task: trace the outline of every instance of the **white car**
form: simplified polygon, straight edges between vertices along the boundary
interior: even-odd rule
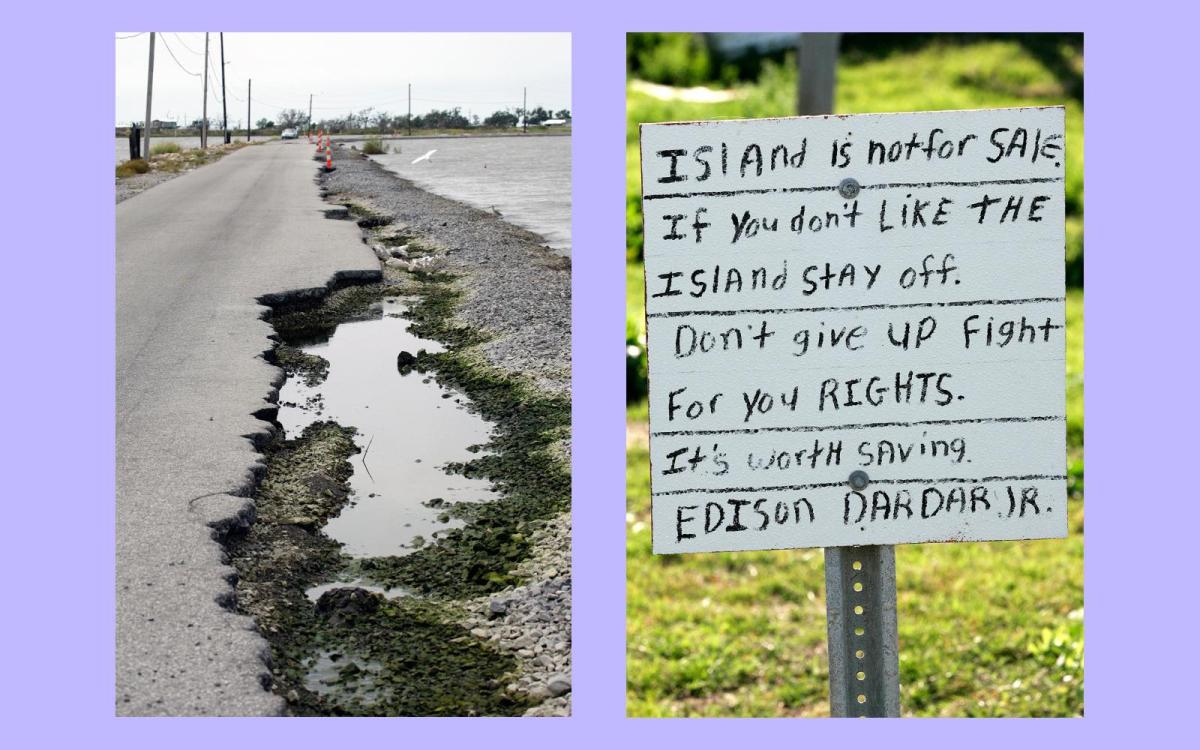
[[[298,131],[293,128],[287,128],[282,131],[281,135],[281,139],[294,139],[298,138]]]

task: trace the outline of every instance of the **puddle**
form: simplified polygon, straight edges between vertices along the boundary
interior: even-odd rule
[[[314,693],[336,699],[350,699],[367,707],[380,701],[382,687],[379,680],[384,667],[378,663],[352,654],[348,655],[340,651],[323,650],[319,652],[310,665],[304,681],[305,687]]]
[[[452,503],[485,501],[495,498],[488,481],[445,473],[445,464],[469,460],[475,456],[467,447],[487,443],[492,426],[470,410],[465,395],[442,387],[431,376],[414,370],[402,375],[396,365],[399,352],[442,351],[440,344],[410,334],[408,321],[401,317],[407,303],[403,298],[386,298],[365,316],[340,324],[327,339],[291,345],[328,360],[328,377],[315,387],[306,385],[301,377],[289,377],[280,390],[278,419],[288,438],[298,436],[308,424],[325,419],[356,428],[359,453],[352,457],[351,502],[322,529],[326,535],[343,545],[343,551],[354,557],[403,556],[437,539],[441,533],[461,525],[446,509]]]

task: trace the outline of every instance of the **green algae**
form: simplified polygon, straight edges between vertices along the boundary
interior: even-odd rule
[[[286,342],[297,344],[330,336],[339,323],[357,319],[367,314],[375,304],[385,297],[399,293],[396,288],[387,284],[370,283],[342,287],[328,294],[317,305],[300,303],[276,308],[271,315],[270,321],[278,335]]]
[[[493,436],[478,457],[447,468],[467,476],[492,480],[501,497],[482,504],[455,504],[453,514],[465,520],[465,526],[448,531],[435,543],[404,557],[371,558],[354,562],[355,571],[385,586],[401,585],[428,595],[459,598],[496,591],[520,582],[512,572],[530,553],[530,524],[567,510],[570,502],[570,471],[553,447],[570,433],[570,400],[546,395],[524,381],[470,357],[463,349],[488,340],[479,330],[458,323],[453,316],[460,295],[450,274],[423,274],[409,291],[417,300],[409,310],[412,331],[421,337],[438,340],[450,347],[446,352],[418,356],[418,367],[434,373],[440,382],[465,393],[482,416],[496,425]]]
[[[230,542],[231,557],[239,576],[238,609],[253,616],[271,645],[273,685],[294,715],[400,715],[421,716],[520,715],[534,703],[527,697],[510,693],[504,687],[516,673],[517,662],[460,627],[456,600],[502,589],[520,582],[514,572],[531,553],[531,534],[540,521],[570,508],[570,465],[556,449],[570,430],[570,400],[546,395],[523,379],[486,364],[473,348],[489,340],[485,333],[455,318],[462,297],[455,276],[442,272],[384,268],[385,282],[338,288],[315,304],[312,299],[275,307],[270,320],[283,340],[272,357],[290,377],[302,377],[310,386],[324,379],[329,363],[295,348],[301,343],[330,335],[339,323],[362,318],[384,297],[405,295],[415,299],[406,314],[414,334],[446,344],[448,352],[419,354],[418,368],[433,373],[442,384],[463,391],[483,417],[497,425],[488,445],[471,447],[476,457],[447,469],[494,482],[500,498],[489,502],[445,504],[445,512],[466,522],[404,557],[351,559],[320,530],[349,501],[350,456],[357,452],[352,428],[319,421],[292,441],[278,437],[266,449],[267,470],[256,495],[258,518],[245,535]],[[357,601],[371,600],[369,608],[331,611],[309,600],[305,592],[316,584],[358,576],[389,587],[401,586],[420,595],[390,599],[357,588]],[[435,243],[400,233],[394,226],[388,235],[414,255],[436,255],[444,251]],[[384,226],[391,221],[358,204],[348,206],[365,228]]]
[[[443,604],[412,599],[390,600],[373,593],[356,590],[374,606],[324,612],[307,598],[306,589],[337,576],[348,564],[338,545],[319,531],[326,521],[341,510],[348,499],[349,459],[356,451],[353,429],[330,422],[316,422],[293,440],[277,439],[266,448],[267,470],[256,495],[258,515],[248,532],[230,542],[230,557],[238,573],[237,608],[253,617],[271,646],[273,687],[295,715],[374,715],[403,716],[519,715],[530,705],[526,699],[505,692],[504,686],[517,667],[511,656],[500,654],[453,622],[456,613]],[[319,654],[353,654],[373,666],[363,671],[356,660],[315,686],[310,676]]]
[[[320,356],[307,353],[298,348],[285,344],[280,344],[273,351],[274,362],[283,369],[287,377],[300,377],[307,386],[314,387],[324,381],[328,374],[329,362]]]

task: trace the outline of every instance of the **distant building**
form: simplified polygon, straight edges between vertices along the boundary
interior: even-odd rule
[[[172,130],[177,129],[178,125],[176,121],[157,120],[152,120],[152,129],[157,130]]]
[[[539,121],[529,121],[529,127],[558,126],[565,126],[571,124],[571,119],[548,119]],[[518,118],[516,123],[513,127],[517,129],[523,128],[525,124],[523,118]]]

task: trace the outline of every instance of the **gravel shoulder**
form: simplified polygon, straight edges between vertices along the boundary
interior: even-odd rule
[[[412,271],[450,274],[459,294],[452,312],[454,323],[484,333],[484,341],[465,346],[462,354],[528,385],[543,396],[570,401],[570,260],[555,253],[538,235],[505,222],[493,214],[432,194],[389,172],[354,151],[344,147],[336,150],[334,172],[320,176],[319,182],[328,202],[350,206],[368,232],[368,237],[384,265],[384,277],[402,278]],[[570,510],[534,522],[529,553],[510,573],[520,584],[462,601],[463,625],[474,637],[515,658],[520,667],[508,690],[535,703],[526,716],[569,715],[571,680],[570,616],[571,590]],[[552,460],[569,473],[570,455],[569,429],[551,444]]]

